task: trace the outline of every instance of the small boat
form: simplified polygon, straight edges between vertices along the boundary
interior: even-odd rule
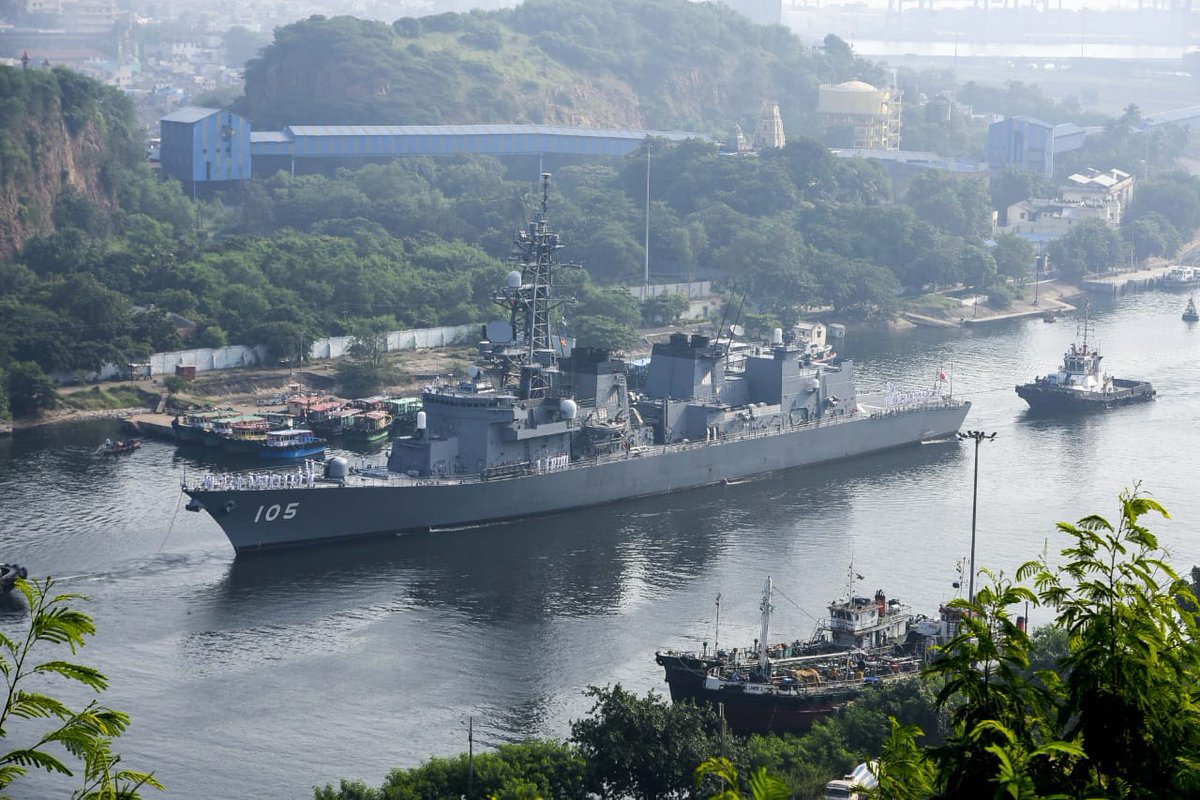
[[[327,441],[318,437],[310,430],[300,429],[288,429],[268,432],[265,443],[259,448],[259,454],[262,458],[273,459],[295,459],[325,453]]]
[[[121,454],[131,452],[139,448],[142,443],[140,439],[135,438],[124,440],[118,440],[106,439],[104,443],[96,450],[97,454],[108,456]]]
[[[370,410],[354,417],[351,426],[344,429],[343,434],[348,441],[354,441],[362,443],[369,443],[382,441],[387,438],[392,428],[393,418],[386,410]]]
[[[1186,307],[1182,315],[1182,320],[1188,322],[1195,322],[1200,321],[1200,312],[1198,314],[1193,295],[1189,299]]]
[[[0,564],[0,596],[8,593],[13,589],[17,580],[27,578],[27,571],[24,567],[14,564]]]
[[[1056,314],[1052,311],[1048,310],[1042,314],[1042,318],[1043,322],[1048,323],[1055,323],[1057,320]]]

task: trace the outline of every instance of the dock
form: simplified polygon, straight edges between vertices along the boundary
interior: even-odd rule
[[[1159,284],[1170,269],[1172,265],[1165,265],[1133,272],[1124,272],[1110,275],[1090,277],[1081,281],[1080,286],[1087,291],[1099,294],[1106,294],[1116,297],[1129,292],[1153,288]]]
[[[172,414],[149,412],[139,412],[129,416],[125,420],[125,425],[138,435],[148,438],[164,439],[176,442],[177,438],[172,422],[176,418]]]

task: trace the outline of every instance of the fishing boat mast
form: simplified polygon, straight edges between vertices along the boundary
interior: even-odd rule
[[[772,607],[771,603],[772,597],[772,581],[769,575],[765,580],[764,591],[761,606],[761,623],[759,643],[759,670],[765,676],[768,670],[768,646],[769,624]]]

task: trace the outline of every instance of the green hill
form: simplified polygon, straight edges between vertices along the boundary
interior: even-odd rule
[[[839,39],[824,49],[809,49],[782,26],[758,26],[722,5],[681,0],[530,0],[513,9],[401,19],[390,25],[347,17],[315,17],[278,29],[274,43],[247,66],[245,97],[239,108],[261,128],[290,124],[375,123],[408,124],[534,123],[694,130],[724,135],[735,121],[751,129],[764,100],[779,101],[789,133],[816,132],[813,113],[819,83],[851,79],[880,80],[877,68],[856,58]]]

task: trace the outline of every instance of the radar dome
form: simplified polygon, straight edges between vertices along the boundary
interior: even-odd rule
[[[427,426],[427,416],[425,411],[418,411],[416,415],[415,425],[417,430],[425,430]]]
[[[338,455],[327,460],[325,467],[325,478],[335,480],[344,480],[347,476],[349,472],[349,467],[347,459]]]
[[[560,403],[560,412],[563,418],[569,420],[574,419],[577,415],[578,407],[575,401],[571,399],[563,399]]]
[[[521,284],[521,273],[515,270],[508,273],[506,281],[508,288],[519,288]]]
[[[476,364],[472,364],[467,367],[467,374],[471,379],[475,379],[480,373],[480,369]]]

